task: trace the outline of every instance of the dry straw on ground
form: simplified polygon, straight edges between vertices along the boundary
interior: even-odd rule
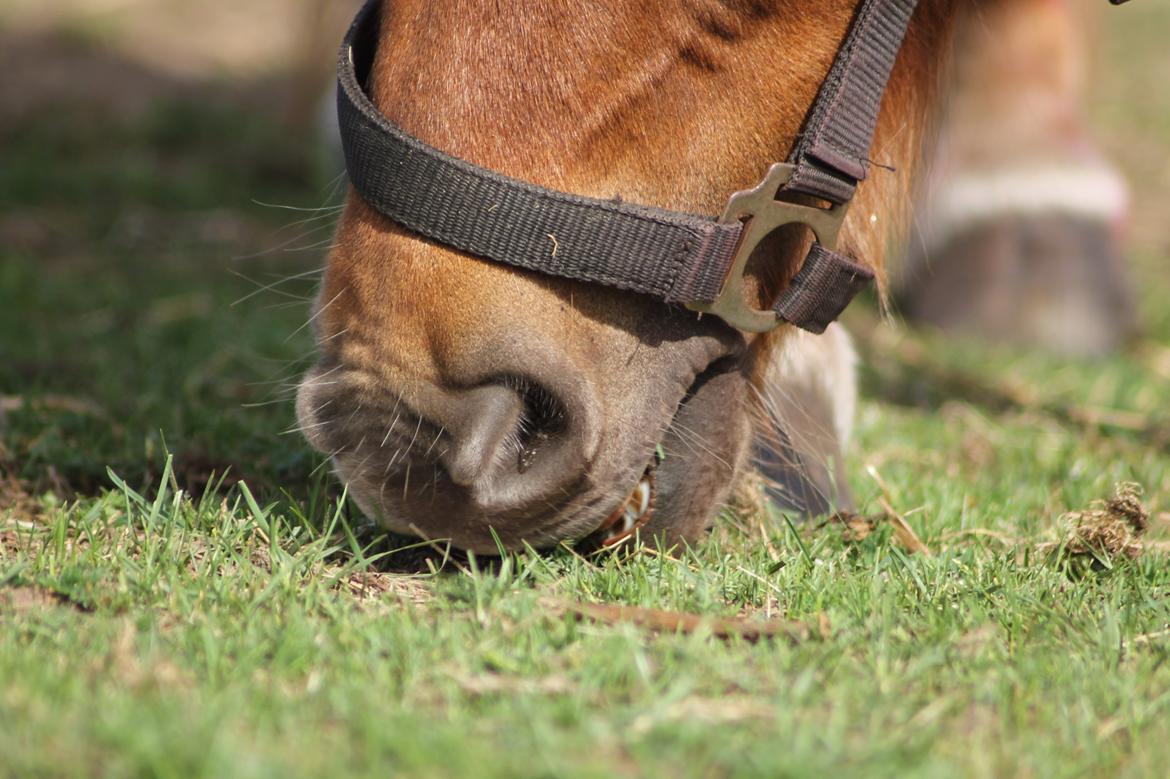
[[[1138,484],[1126,482],[1116,485],[1114,496],[1105,501],[1096,501],[1086,510],[1067,513],[1059,519],[1066,535],[1061,541],[1040,545],[1041,551],[1053,554],[1079,568],[1086,566],[1092,569],[1108,569],[1121,560],[1137,560],[1144,551],[1143,536],[1149,527],[1149,511],[1141,500],[1142,489]]]
[[[614,604],[562,602],[550,601],[546,604],[553,612],[568,613],[580,619],[605,624],[631,624],[650,632],[690,634],[705,631],[718,638],[726,640],[737,638],[751,643],[771,639],[785,639],[794,643],[820,636],[809,625],[798,621],[773,619],[764,621],[735,617],[721,617]]]

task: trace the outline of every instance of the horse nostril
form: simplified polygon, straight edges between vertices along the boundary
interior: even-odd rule
[[[523,408],[517,430],[517,471],[521,474],[527,473],[536,461],[541,452],[547,448],[550,441],[567,430],[567,415],[563,405],[551,392],[542,386],[519,378],[516,385],[516,390],[522,400]]]
[[[582,418],[583,410],[572,411],[559,395],[541,383],[522,377],[508,377],[499,382],[471,390],[461,397],[460,423],[450,429],[450,447],[439,456],[452,481],[468,489],[480,508],[504,509],[538,499],[580,473],[590,455],[590,437],[585,429],[577,429],[572,420]]]
[[[463,400],[463,424],[455,426],[452,431],[454,439],[453,446],[441,456],[450,477],[455,483],[469,487],[475,484],[489,467],[503,441],[512,432],[520,412],[519,399],[507,388],[499,386],[487,386],[470,391]]]

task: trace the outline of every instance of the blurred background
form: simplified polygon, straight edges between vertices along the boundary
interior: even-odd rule
[[[163,450],[175,452],[179,483],[196,491],[217,473],[275,489],[320,481],[322,464],[294,431],[290,389],[313,352],[306,319],[344,188],[336,153],[321,137],[321,108],[331,85],[333,53],[357,3],[339,0],[3,0],[0,11],[0,497],[51,500],[108,486],[107,465],[133,482],[149,481],[160,469]],[[1170,59],[1164,50],[1170,10],[1154,0],[1139,0],[1118,10],[1088,1],[1035,4],[1041,14],[1017,28],[1018,59],[1045,52],[1045,75],[1031,83],[1003,64],[1013,40],[996,33],[994,59],[969,56],[944,140],[919,223],[894,272],[895,318],[879,323],[876,309],[859,307],[849,315],[865,356],[862,446],[904,408],[926,415],[955,397],[989,407],[1034,405],[1075,415],[1100,411],[1089,423],[1166,448],[1162,406],[1170,376],[1170,279],[1165,262],[1170,250],[1170,89]],[[1006,190],[987,142],[989,103],[1011,119],[993,150],[1025,146],[1042,152],[1039,165],[1012,159],[1012,172],[1050,178],[1021,200],[1022,213],[999,220]],[[1052,314],[1029,322],[1022,314],[1045,309],[1043,278],[1075,277]],[[1065,165],[1097,175],[1084,184],[1049,174]],[[1052,270],[1067,261],[1080,270],[1065,275]],[[900,324],[901,315],[924,325],[917,331]],[[986,40],[963,44],[987,52]],[[1029,209],[1049,197],[1057,205]],[[1042,16],[1062,7],[1058,21]]]
[[[317,114],[331,78],[332,60],[353,4],[264,0],[6,0],[0,6],[0,318],[0,472],[23,489],[67,495],[107,485],[106,464],[140,482],[161,466],[163,446],[175,448],[182,482],[193,488],[224,471],[263,483],[303,482],[317,465],[296,435],[277,435],[293,425],[288,389],[308,359],[312,341],[302,325],[331,234],[334,210],[342,195],[338,166],[317,135]]]

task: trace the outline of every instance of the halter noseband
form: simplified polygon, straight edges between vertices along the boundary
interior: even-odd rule
[[[365,91],[377,48],[380,0],[367,0],[346,36],[339,56],[338,112],[348,174],[357,192],[376,211],[425,238],[487,259],[538,272],[642,293],[718,316],[737,329],[761,333],[786,322],[819,334],[873,278],[873,271],[833,251],[856,185],[867,176],[869,151],[886,85],[917,0],[861,0],[846,38],[811,108],[787,163],[774,163],[756,188],[733,194],[719,219],[560,192],[501,175],[445,153],[404,132],[378,111]],[[816,239],[799,270],[769,310],[756,310],[743,297],[743,276],[749,257],[766,235],[787,224],[806,224]],[[822,208],[776,198],[804,195],[829,204]]]

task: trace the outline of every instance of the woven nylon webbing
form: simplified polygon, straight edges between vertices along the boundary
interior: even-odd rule
[[[362,89],[376,49],[377,1],[367,3],[355,21],[341,53],[338,99],[339,118],[349,178],[362,197],[385,216],[424,236],[475,255],[536,271],[653,295],[669,302],[711,302],[718,294],[743,226],[718,223],[710,218],[557,192],[498,174],[442,152],[403,132],[378,111]]]
[[[426,238],[484,258],[543,273],[653,295],[668,302],[711,303],[719,295],[736,250],[743,225],[719,223],[707,217],[558,192],[496,173],[445,153],[404,132],[378,111],[364,91],[378,44],[378,16],[382,0],[367,0],[347,35],[339,57],[338,114],[348,174],[357,193],[378,212]],[[864,177],[867,153],[886,81],[914,4],[913,0],[863,0],[846,40],[815,103],[793,157],[798,169],[787,187],[842,203],[848,201],[857,180]],[[803,266],[773,308],[781,318],[797,326],[821,333],[873,273],[815,243]]]
[[[872,270],[814,243],[800,270],[772,308],[782,319],[815,334],[823,333],[828,324],[836,320],[858,292],[872,281],[874,274]]]
[[[866,177],[869,162],[868,158],[882,101],[892,69],[918,0],[863,0],[840,51],[812,106],[803,131],[789,160],[796,168],[785,190],[821,197],[838,204],[846,203],[852,198],[858,181]]]

